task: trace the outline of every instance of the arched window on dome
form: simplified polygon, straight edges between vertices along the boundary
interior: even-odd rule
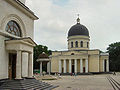
[[[89,46],[89,42],[87,42],[87,49]]]
[[[78,47],[78,41],[75,42],[75,47]]]
[[[9,33],[16,36],[21,37],[22,35],[21,34],[21,30],[19,26],[15,21],[12,20],[8,22],[6,27],[5,30]]]
[[[71,48],[73,48],[73,42],[71,42]]]
[[[80,44],[81,47],[83,47],[83,41],[81,41]]]

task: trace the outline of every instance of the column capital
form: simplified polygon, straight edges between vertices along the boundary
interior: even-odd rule
[[[18,52],[22,53],[22,50],[18,50],[15,52],[20,53]]]

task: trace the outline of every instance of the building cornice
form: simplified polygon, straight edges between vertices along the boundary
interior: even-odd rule
[[[30,17],[31,19],[35,20],[39,19],[30,9],[21,2],[18,0],[6,0],[6,1],[21,11],[26,15]]]

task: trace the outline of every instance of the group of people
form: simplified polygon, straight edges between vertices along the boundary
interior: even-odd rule
[[[71,76],[77,76],[77,73],[71,73]]]

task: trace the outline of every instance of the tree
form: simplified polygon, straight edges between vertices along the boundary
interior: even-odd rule
[[[40,65],[39,66],[39,62],[35,61],[39,58],[37,57],[44,52],[49,55],[53,54],[52,53],[52,51],[47,49],[49,48],[47,46],[39,45],[38,45],[34,47],[34,57],[33,61],[34,65],[34,69],[39,69]]]
[[[108,54],[109,52],[109,56],[110,70],[113,71],[120,71],[120,42],[118,42],[110,44],[108,48],[107,49]]]

